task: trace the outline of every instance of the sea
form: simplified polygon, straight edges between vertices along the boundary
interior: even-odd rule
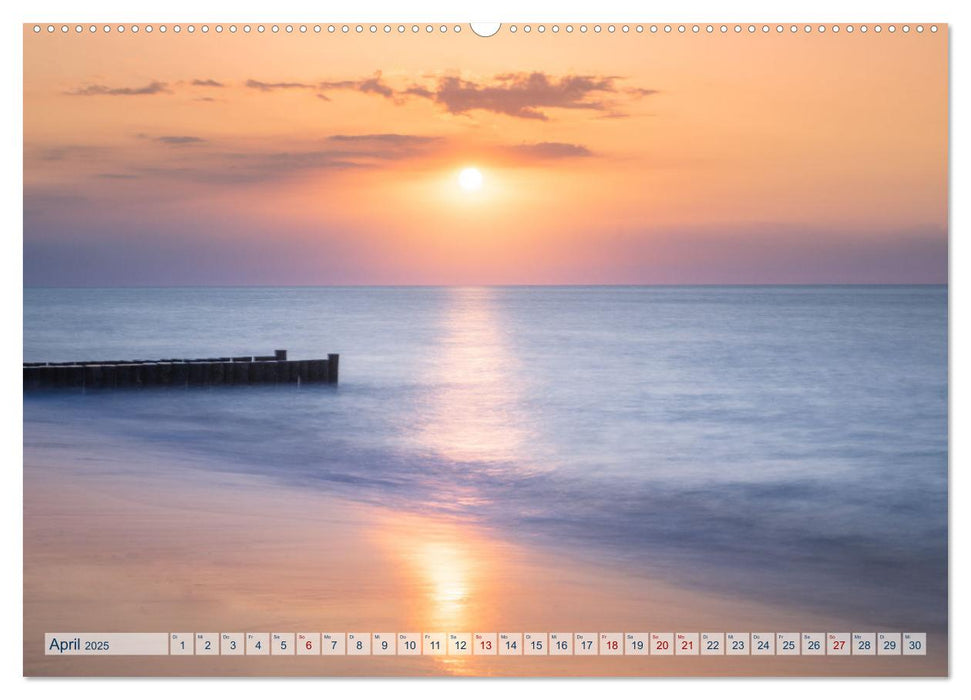
[[[24,395],[25,469],[34,450],[84,433],[107,455],[124,443],[179,456],[208,478],[221,472],[262,475],[272,482],[396,510],[475,523],[504,539],[565,554],[581,566],[644,573],[682,587],[868,620],[884,629],[943,630],[947,627],[948,557],[948,295],[946,286],[596,287],[393,287],[24,289],[24,361],[118,360],[265,354],[285,348],[293,360],[340,354],[340,384],[29,392]]]

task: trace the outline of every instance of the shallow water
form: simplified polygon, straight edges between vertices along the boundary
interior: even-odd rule
[[[282,483],[401,511],[466,520],[507,539],[568,554],[580,564],[648,572],[673,583],[866,620],[895,629],[940,630],[947,621],[947,287],[574,287],[546,288],[24,289],[25,361],[263,354],[285,347],[296,360],[341,352],[340,386],[194,388],[25,394],[25,455],[78,429],[100,441],[106,454],[133,443],[179,455],[208,476],[220,470],[269,476]],[[135,461],[123,467],[133,472],[150,468]]]

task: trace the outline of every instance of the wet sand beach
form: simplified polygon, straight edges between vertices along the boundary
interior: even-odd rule
[[[178,457],[134,443],[112,445],[68,433],[49,434],[28,425],[25,452],[25,612],[24,671],[26,675],[305,675],[309,676],[514,675],[664,675],[933,675],[947,672],[943,637],[930,634],[927,657],[348,657],[51,657],[43,655],[43,634],[50,631],[110,632],[481,631],[860,631],[858,621],[837,619],[678,588],[653,577],[504,541],[493,532],[461,520],[356,503],[306,489],[291,488],[257,476],[197,470]]]

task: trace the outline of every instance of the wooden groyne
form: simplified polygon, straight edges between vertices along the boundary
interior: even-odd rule
[[[334,384],[338,382],[339,354],[328,354],[327,359],[287,360],[287,350],[276,350],[274,355],[183,359],[94,361],[50,363],[24,362],[23,367],[23,386],[25,391],[54,388],[78,388],[107,389],[129,387],[256,385],[269,384]]]

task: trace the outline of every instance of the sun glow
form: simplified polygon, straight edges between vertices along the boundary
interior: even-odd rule
[[[477,168],[471,167],[462,169],[458,177],[458,181],[461,188],[466,191],[476,191],[481,189],[483,184],[483,177],[481,172]]]

